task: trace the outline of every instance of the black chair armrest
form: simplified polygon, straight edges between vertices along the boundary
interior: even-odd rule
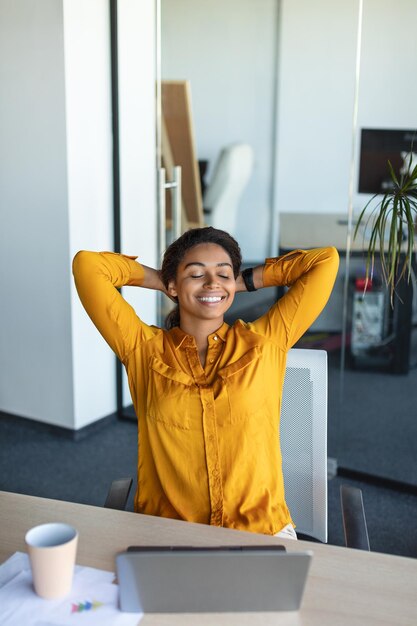
[[[370,551],[370,546],[361,489],[341,484],[340,491],[343,522],[346,547]]]
[[[122,478],[113,481],[110,487],[104,506],[106,508],[116,509],[121,510],[125,510],[128,498],[132,484],[132,478]]]

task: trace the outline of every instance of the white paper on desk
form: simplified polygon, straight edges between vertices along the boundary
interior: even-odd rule
[[[118,586],[111,583],[115,574],[91,568],[77,566],[71,591],[69,595],[62,599],[56,600],[45,600],[38,597],[33,590],[31,573],[29,569],[25,569],[16,575],[15,568],[17,562],[24,563],[22,559],[13,555],[14,563],[6,562],[0,569],[0,578],[5,565],[13,577],[0,588],[0,625],[5,626],[64,626],[69,624],[75,626],[88,626],[92,625],[107,626],[133,626],[139,623],[142,614],[123,613],[118,610]]]

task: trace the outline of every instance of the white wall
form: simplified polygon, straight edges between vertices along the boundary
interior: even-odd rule
[[[193,114],[198,159],[209,159],[212,169],[222,147],[230,143],[243,140],[254,148],[255,164],[253,175],[243,195],[239,209],[238,226],[234,234],[237,238],[247,259],[257,259],[266,256],[271,203],[275,76],[275,54],[278,0],[210,0],[162,0],[162,77],[166,79],[189,79],[191,84]],[[256,237],[252,236],[255,225]]]
[[[363,27],[358,119],[358,128],[403,129],[417,130],[417,40],[415,34],[415,26],[417,22],[417,2],[413,0],[399,0],[395,3],[385,0],[364,0]],[[355,194],[353,204],[355,212],[359,213],[371,196],[363,194]],[[356,159],[357,163],[355,189],[358,187],[360,134],[358,135]]]
[[[22,0],[15,2],[1,0],[0,5],[0,188],[1,214],[0,243],[0,276],[2,299],[0,333],[0,410],[60,425],[71,425],[73,421],[71,350],[71,314],[69,284],[68,205],[66,163],[65,99],[62,3],[52,0]]]
[[[282,0],[278,117],[278,148],[276,186],[276,210],[290,212],[346,212],[348,207],[348,192],[351,152],[356,36],[359,1],[343,0],[335,3],[330,0]],[[387,0],[364,0],[358,117],[358,132],[355,138],[355,190],[359,167],[360,128],[384,128],[388,129],[417,128],[417,82],[414,78],[417,74],[417,44],[414,29],[417,17],[417,3],[413,0],[399,0],[395,4]],[[352,204],[357,213],[370,197],[355,193]]]
[[[282,0],[279,69],[278,128],[277,136],[276,212],[346,212],[348,207],[347,200],[351,154],[358,2],[350,0],[340,0],[336,3],[331,0]]]

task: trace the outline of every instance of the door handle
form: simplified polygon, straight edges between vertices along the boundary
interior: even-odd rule
[[[166,172],[165,168],[160,168],[158,178],[158,197],[159,217],[158,221],[159,239],[159,246],[160,256],[162,256],[167,246],[166,209],[166,191],[169,190],[172,192],[172,218],[171,235],[170,239],[175,240],[181,235],[182,229],[181,221],[182,213],[182,170],[181,166],[174,166],[172,169],[172,181],[166,181]]]
[[[167,227],[166,204],[166,194],[167,190],[171,191],[172,220],[170,237],[170,241],[177,239],[181,234],[182,228],[181,219],[182,215],[181,166],[174,166],[172,169],[172,180],[167,182],[165,168],[160,168],[158,172],[158,235],[159,259],[162,259],[164,253],[167,246]],[[163,327],[163,321],[172,307],[172,302],[160,292],[158,308],[158,317],[159,325]]]

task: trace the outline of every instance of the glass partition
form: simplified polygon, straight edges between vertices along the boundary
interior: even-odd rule
[[[417,128],[415,109],[417,50],[412,28],[417,10],[412,0],[402,0],[394,6],[386,0],[329,3],[325,0],[280,0],[240,1],[161,0],[161,80],[186,80],[190,83],[197,155],[200,165],[203,207],[223,149],[236,143],[249,144],[253,151],[253,170],[242,192],[231,231],[240,243],[248,265],[291,249],[333,245],[340,251],[340,270],[330,301],[320,317],[297,346],[327,350],[329,366],[329,455],[341,474],[417,485],[417,463],[413,448],[416,432],[414,389],[413,327],[415,320],[412,286],[399,293],[393,311],[376,267],[372,292],[363,293],[368,232],[364,228],[353,238],[357,217],[371,196],[358,181],[364,175],[362,159],[364,129],[403,131]],[[276,293],[243,294],[231,312],[231,317],[256,318],[273,302]],[[213,217],[205,211],[204,220],[210,224]],[[368,337],[364,336],[363,325],[366,321]]]
[[[345,299],[346,317],[345,321],[346,351],[342,374],[342,391],[339,409],[339,423],[337,435],[337,454],[340,472],[366,480],[379,481],[413,492],[417,489],[417,460],[414,443],[417,435],[416,408],[416,356],[414,273],[409,281],[400,282],[391,305],[389,292],[384,283],[380,261],[377,257],[373,279],[364,296],[364,281],[367,250],[372,223],[364,221],[349,251],[350,274]],[[415,82],[408,79],[417,71],[417,48],[410,28],[417,15],[416,3],[403,0],[394,7],[387,2],[377,3],[364,0],[361,56],[353,196],[353,226],[372,195],[386,192],[389,185],[388,159],[398,174],[404,163],[405,154],[410,151],[417,126],[415,103],[417,92]],[[387,250],[388,237],[383,245]]]

